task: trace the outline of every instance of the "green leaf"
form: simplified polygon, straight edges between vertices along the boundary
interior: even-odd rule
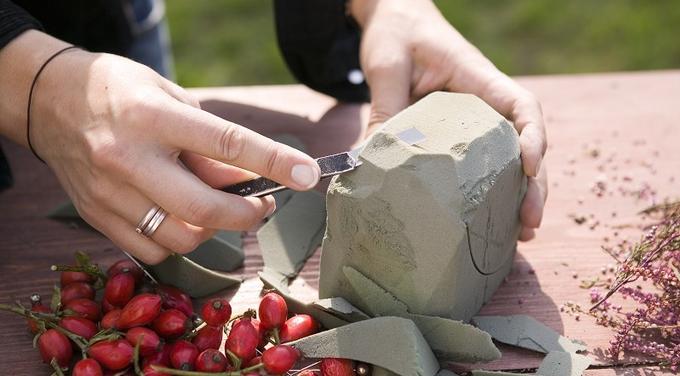
[[[84,267],[90,265],[91,261],[89,255],[88,256],[85,252],[79,251],[78,250],[75,254],[76,264],[79,266]]]
[[[53,289],[53,292],[50,305],[52,312],[57,312],[61,306],[61,290],[56,284]]]

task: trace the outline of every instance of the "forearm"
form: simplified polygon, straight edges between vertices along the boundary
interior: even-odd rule
[[[53,54],[69,44],[36,30],[28,30],[17,37],[0,50],[0,101],[0,133],[18,144],[27,146],[26,131],[26,121],[28,97],[31,84],[41,65]],[[40,88],[39,81],[35,90],[36,96]]]

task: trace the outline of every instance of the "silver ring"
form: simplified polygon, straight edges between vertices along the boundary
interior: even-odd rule
[[[160,206],[156,205],[150,209],[143,218],[138,224],[135,230],[136,230],[137,233],[142,234],[144,230],[159,210],[161,210]]]
[[[160,209],[154,216],[144,230],[142,234],[147,237],[151,237],[160,225],[165,218],[167,213],[164,209],[160,208]]]

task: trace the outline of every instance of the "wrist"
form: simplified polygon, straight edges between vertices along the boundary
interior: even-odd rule
[[[0,98],[0,133],[19,144],[27,146],[26,131],[26,114],[30,86],[36,74],[42,65],[56,52],[68,46],[68,44],[36,30],[30,30],[23,33],[13,40],[0,51],[0,90],[3,94]],[[36,87],[35,96],[40,88]]]
[[[366,29],[376,16],[379,18],[381,14],[388,14],[391,16],[411,16],[417,13],[421,10],[425,10],[436,9],[431,0],[349,0],[347,4],[348,13],[352,16],[362,29]]]

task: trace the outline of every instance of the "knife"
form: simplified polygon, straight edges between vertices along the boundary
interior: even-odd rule
[[[353,170],[363,162],[358,159],[359,154],[366,146],[369,140],[365,140],[362,144],[348,152],[344,152],[322,157],[316,159],[321,171],[321,179],[330,177]],[[221,191],[246,197],[260,197],[289,188],[264,177],[260,177],[254,179],[224,187]],[[395,135],[399,140],[408,144],[413,145],[425,140],[426,136],[415,128],[413,127],[400,132]]]

